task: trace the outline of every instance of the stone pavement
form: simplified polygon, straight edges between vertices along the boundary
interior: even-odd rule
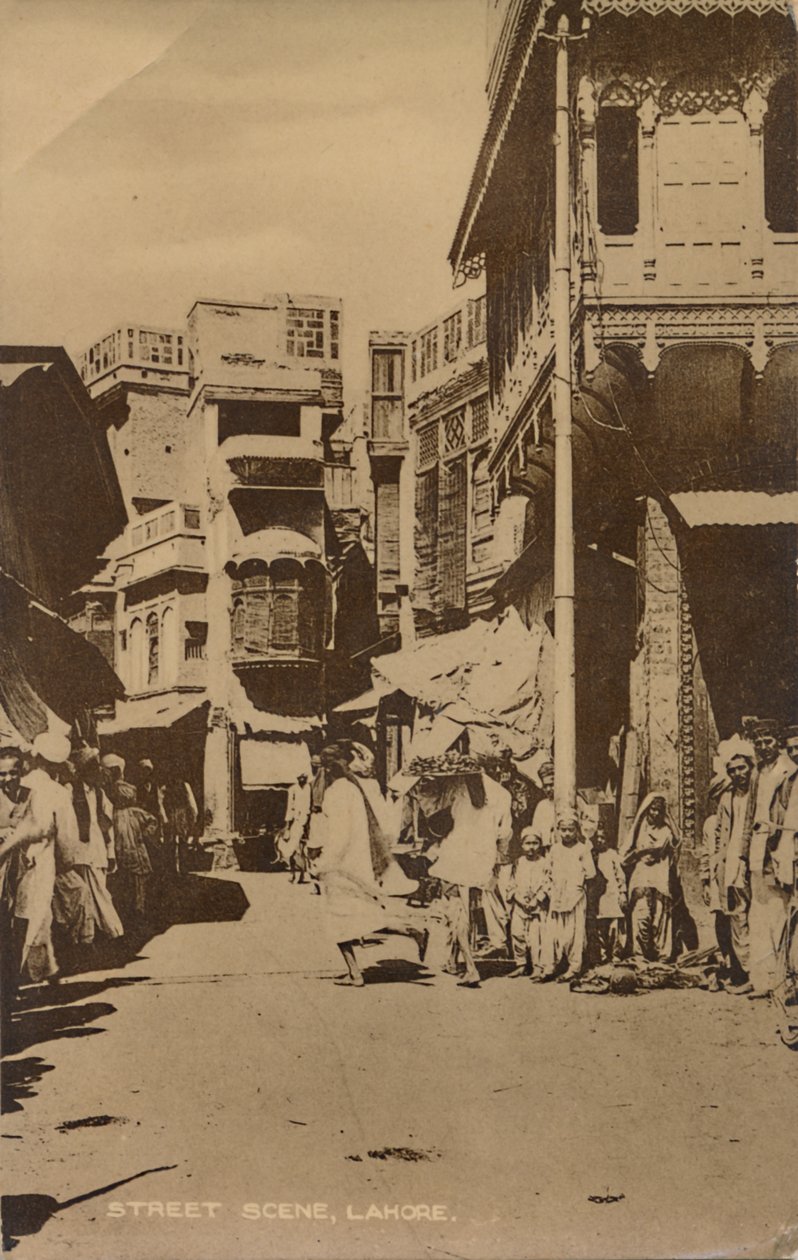
[[[495,976],[472,992],[415,965],[412,944],[398,937],[368,952],[367,988],[353,991],[330,983],[339,963],[325,936],[321,900],[281,875],[229,875],[251,904],[239,921],[182,923],[155,938],[124,969],[77,977],[62,987],[51,1007],[32,1010],[20,1022],[25,1036],[5,1066],[10,1110],[3,1122],[3,1193],[25,1197],[26,1228],[13,1252],[21,1260],[234,1260],[320,1256],[349,1258],[754,1255],[788,1256],[798,1251],[798,1187],[794,1155],[798,1118],[798,1057],[780,1045],[768,1004],[699,991],[665,991],[624,998],[574,995],[563,985],[536,986]]]

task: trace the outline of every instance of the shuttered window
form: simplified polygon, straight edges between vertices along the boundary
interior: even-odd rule
[[[781,233],[798,232],[798,105],[797,76],[793,72],[777,82],[770,92],[764,124],[764,161],[766,218],[771,230]]]
[[[299,642],[298,619],[299,583],[297,579],[283,579],[276,582],[272,599],[272,627],[271,646],[275,652],[297,649]]]
[[[376,501],[376,529],[378,576],[379,589],[392,588],[399,580],[399,484],[392,482],[379,484]]]
[[[417,476],[415,495],[415,544],[416,564],[414,602],[418,607],[430,609],[434,607],[437,585],[439,469],[437,463],[428,471]]]
[[[268,588],[266,577],[258,580],[247,579],[246,630],[246,648],[256,654],[267,654],[269,649],[271,593]]]
[[[460,609],[466,606],[467,476],[466,456],[462,455],[444,466],[440,499],[439,524],[439,537],[440,571],[439,576],[441,609]]]

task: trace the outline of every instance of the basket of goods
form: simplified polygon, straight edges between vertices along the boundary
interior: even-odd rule
[[[483,767],[477,759],[470,755],[455,751],[450,751],[439,755],[424,757],[415,757],[407,768],[407,773],[418,778],[438,778],[456,776],[477,775],[482,773]]]

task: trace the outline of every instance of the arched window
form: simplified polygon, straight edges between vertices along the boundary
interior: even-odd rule
[[[263,658],[273,655],[290,653],[318,658],[323,646],[326,586],[326,576],[323,566],[312,563],[302,567],[295,559],[282,558],[275,560],[269,567],[261,560],[249,560],[240,566],[233,581],[230,612],[231,644],[234,659]]]
[[[146,637],[147,667],[146,672],[147,686],[151,687],[158,683],[160,670],[160,635],[159,618],[155,611],[148,615],[146,623]]]
[[[301,586],[299,608],[298,630],[300,651],[303,656],[317,656],[321,650],[322,643],[325,588],[324,573],[320,565],[310,564],[305,567],[301,576]]]
[[[764,123],[764,167],[766,220],[773,231],[781,233],[798,232],[798,102],[797,77],[794,71],[779,80],[770,91]]]
[[[231,636],[234,654],[242,655],[245,649],[246,641],[246,609],[243,596],[239,596],[234,600],[231,617]]]
[[[144,627],[140,618],[136,618],[130,623],[128,646],[127,680],[130,690],[133,694],[143,691],[144,681],[144,672],[143,668],[144,654]]]
[[[597,199],[598,226],[605,235],[631,235],[637,230],[639,214],[638,159],[638,137],[639,125],[635,100],[631,90],[621,83],[615,82],[606,87],[600,99],[596,125]]]
[[[164,685],[172,685],[177,682],[178,668],[178,657],[177,624],[174,609],[170,606],[164,610],[161,621],[161,655],[162,659],[161,680]]]

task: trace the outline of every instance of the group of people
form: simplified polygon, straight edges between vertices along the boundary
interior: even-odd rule
[[[782,730],[778,722],[769,718],[748,721],[743,736],[736,736],[722,743],[718,750],[719,769],[710,788],[710,810],[703,829],[702,880],[705,904],[714,914],[717,945],[725,963],[718,981],[730,992],[756,997],[783,997],[792,948],[796,948],[796,838],[798,834],[798,725]]]
[[[157,782],[152,760],[142,759],[126,778],[126,761],[112,753],[101,758],[98,748],[82,744],[66,753],[50,747],[45,736],[29,755],[12,746],[0,746],[0,991],[7,1010],[22,982],[55,982],[61,972],[89,964],[99,940],[135,939],[159,917],[165,879],[180,868],[180,853],[196,830],[196,806],[189,784]]]
[[[673,928],[683,899],[678,874],[679,837],[662,793],[654,792],[644,799],[620,852],[616,850],[612,805],[581,802],[581,809],[555,818],[552,762],[542,758],[528,780],[509,757],[480,758],[448,753],[442,768],[411,763],[406,774],[409,795],[383,794],[374,775],[374,757],[363,744],[341,740],[322,751],[310,792],[313,803],[302,843],[303,863],[321,887],[328,926],[348,968],[337,982],[361,988],[365,981],[355,955],[358,942],[388,932],[413,937],[424,959],[432,925],[442,925],[444,942],[441,970],[456,976],[462,987],[480,986],[479,955],[513,959],[512,977],[572,980],[590,966],[629,954],[651,961],[669,959],[680,945]],[[414,891],[420,873],[430,894],[425,917],[395,908]],[[404,860],[401,839],[408,836],[422,845],[421,867]]]
[[[317,881],[325,898],[326,919],[348,969],[338,982],[360,987],[365,982],[356,957],[357,942],[388,932],[412,936],[426,954],[429,927],[444,926],[442,969],[470,989],[480,986],[479,956],[513,960],[512,977],[571,980],[590,968],[631,958],[642,964],[666,963],[697,950],[699,934],[684,897],[680,868],[681,840],[664,791],[649,792],[617,842],[613,805],[579,800],[577,810],[555,815],[552,762],[542,757],[529,777],[509,756],[484,758],[448,753],[440,765],[412,762],[404,773],[405,795],[383,794],[374,775],[374,757],[363,744],[341,740],[323,751],[308,789],[309,811],[297,850],[310,877]],[[704,901],[714,915],[719,965],[711,984],[753,997],[784,993],[791,951],[797,952],[798,725],[783,733],[775,720],[750,720],[744,733],[719,745],[719,771],[712,785],[699,862]],[[412,914],[400,901],[421,877],[426,915]],[[421,859],[404,860],[402,841],[409,836]]]

